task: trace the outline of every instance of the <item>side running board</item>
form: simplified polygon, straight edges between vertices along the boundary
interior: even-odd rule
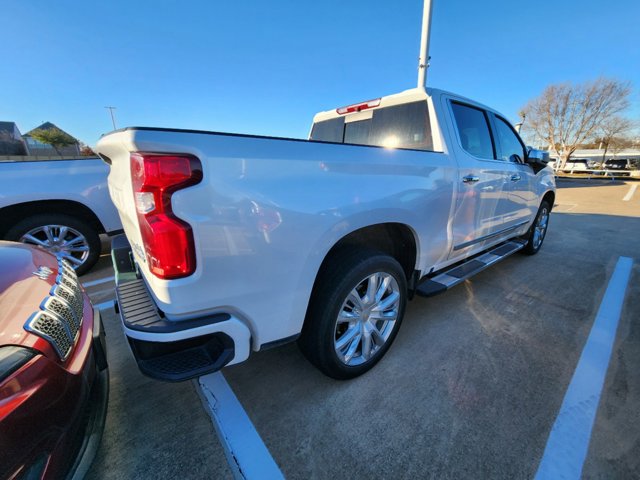
[[[506,258],[512,254],[522,249],[526,244],[526,240],[514,239],[498,246],[477,257],[468,260],[434,276],[421,281],[416,288],[416,294],[421,296],[428,297],[436,295],[443,292],[460,283],[490,266]]]

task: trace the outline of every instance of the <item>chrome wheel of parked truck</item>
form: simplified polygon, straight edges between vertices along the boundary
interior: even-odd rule
[[[527,242],[523,250],[523,253],[531,255],[535,254],[540,250],[546,235],[548,227],[551,207],[546,199],[541,204],[535,219],[528,233]]]
[[[325,266],[320,274],[298,343],[303,354],[326,375],[338,379],[350,379],[365,373],[379,361],[390,347],[400,327],[404,313],[407,297],[406,275],[397,260],[379,251],[345,247]]]
[[[43,247],[56,255],[70,262],[74,268],[84,263],[88,257],[90,249],[89,244],[85,236],[73,228],[62,225],[43,225],[30,230],[20,237],[19,241],[23,243],[27,243]]]
[[[546,205],[543,205],[540,213],[535,225],[534,230],[533,242],[534,248],[538,249],[541,245],[544,239],[546,233],[549,217],[549,213]]]
[[[29,217],[14,225],[7,233],[8,239],[38,246],[49,251],[58,257],[67,260],[78,274],[82,274],[89,270],[97,261],[101,252],[101,242],[97,231],[90,225],[83,220],[66,215],[58,214],[42,214]]]
[[[343,303],[336,321],[334,339],[334,347],[339,359],[347,365],[352,366],[360,365],[371,359],[381,347],[385,345],[393,330],[398,317],[401,296],[397,281],[390,274],[383,272],[375,272],[362,280],[351,291]]]

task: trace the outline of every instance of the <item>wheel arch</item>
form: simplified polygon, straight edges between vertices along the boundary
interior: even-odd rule
[[[550,211],[553,209],[556,195],[554,191],[550,190],[545,193],[542,199],[542,201],[548,201],[548,202],[550,206]]]
[[[77,218],[86,222],[99,233],[105,233],[105,229],[99,219],[93,211],[85,205],[79,202],[71,200],[40,200],[38,201],[25,202],[0,208],[0,238],[4,237],[9,230],[20,221],[31,216],[38,215],[55,214],[66,215]]]
[[[402,267],[407,278],[410,279],[415,269],[418,256],[418,246],[415,233],[407,224],[390,222],[370,225],[355,230],[341,237],[330,249],[325,256],[316,275],[316,280],[326,266],[336,254],[340,250],[346,247],[361,247],[382,252],[396,259]]]
[[[314,293],[318,290],[318,283],[328,266],[339,254],[344,248],[360,247],[388,254],[399,262],[404,271],[409,285],[414,274],[416,263],[419,257],[417,236],[414,230],[405,223],[387,222],[360,227],[340,237],[327,252],[315,274],[315,277],[304,308],[305,317],[300,326],[304,326]]]
[[[302,352],[308,360],[328,376],[338,379],[346,379],[353,378],[369,370],[384,356],[396,335],[402,321],[409,292],[408,283],[413,276],[418,252],[414,233],[407,225],[399,223],[382,223],[359,228],[340,238],[326,254],[317,273],[310,296],[305,317],[298,340]],[[398,290],[405,293],[398,298],[398,312],[390,333],[375,355],[370,357],[365,356],[364,363],[344,365],[337,359],[335,351],[336,346],[326,342],[328,332],[332,337],[335,333],[331,323],[336,321],[332,309],[340,306],[341,302],[335,296],[346,285],[350,290],[354,278],[361,281],[362,269],[371,269],[373,265],[367,262],[375,258],[382,260],[399,275],[398,282],[402,285]],[[389,256],[398,261],[392,263],[386,260]]]

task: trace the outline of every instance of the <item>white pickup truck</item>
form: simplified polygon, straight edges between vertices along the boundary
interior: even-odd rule
[[[87,272],[97,261],[101,253],[100,233],[111,235],[122,233],[118,213],[110,200],[107,185],[108,169],[99,158],[84,157],[75,159],[0,161],[0,239],[19,241],[40,246],[65,259],[74,266],[78,275]]]
[[[504,116],[484,105],[444,91],[421,88],[317,114],[308,141],[211,132],[131,127],[102,136],[96,149],[111,168],[108,183],[113,202],[119,211],[126,236],[115,239],[112,254],[117,273],[118,310],[140,369],[151,377],[172,381],[188,379],[247,359],[251,352],[296,340],[306,357],[326,374],[339,379],[356,377],[369,369],[387,352],[401,324],[407,300],[415,294],[427,296],[442,292],[516,251],[535,254],[542,246],[555,196],[555,184],[547,153],[527,148]]]

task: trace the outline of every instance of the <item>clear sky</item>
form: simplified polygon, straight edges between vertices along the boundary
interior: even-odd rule
[[[48,120],[85,142],[93,146],[101,134],[113,129],[106,105],[116,106],[116,126],[161,126],[306,138],[313,113],[415,87],[423,0],[235,0],[183,1],[2,0],[2,64],[0,68],[0,120],[16,122],[23,133]],[[467,96],[496,108],[516,122],[518,109],[550,83],[590,80],[602,75],[632,81],[634,89],[632,115],[640,118],[640,0],[529,0],[434,0],[428,84]]]

